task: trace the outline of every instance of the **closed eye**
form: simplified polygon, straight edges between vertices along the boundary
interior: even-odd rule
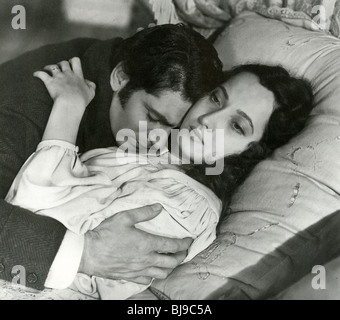
[[[146,115],[147,120],[150,122],[154,123],[158,123],[162,125],[163,126],[173,128],[177,126],[179,124],[170,123],[167,118],[156,110],[152,108],[146,103],[144,101],[144,105],[147,112]]]
[[[160,121],[159,119],[158,119],[150,113],[148,111],[147,116],[148,121],[156,123]]]
[[[210,95],[210,99],[213,103],[219,107],[221,107],[222,103],[221,99],[220,98],[216,92],[212,92]]]
[[[223,86],[219,86],[218,88],[213,91],[210,95],[210,99],[214,104],[220,108],[224,107],[229,99],[229,97],[226,88]]]

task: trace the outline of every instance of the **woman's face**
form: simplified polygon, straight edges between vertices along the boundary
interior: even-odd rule
[[[259,141],[262,137],[267,124],[274,109],[275,99],[272,92],[260,84],[258,77],[251,73],[243,72],[233,77],[217,88],[208,96],[204,97],[193,106],[183,121],[180,131],[185,133],[178,142],[182,155],[196,161],[201,158],[203,163],[209,163],[233,154],[238,154],[246,150],[251,142]]]

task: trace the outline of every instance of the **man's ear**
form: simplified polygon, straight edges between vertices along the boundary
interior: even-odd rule
[[[121,62],[117,64],[117,65],[114,69],[111,74],[110,81],[111,87],[114,92],[118,92],[125,87],[129,80],[129,78],[125,72],[124,71],[122,62]]]

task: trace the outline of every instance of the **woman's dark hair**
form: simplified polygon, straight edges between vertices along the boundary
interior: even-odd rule
[[[187,174],[213,190],[218,197],[222,200],[223,206],[223,210],[222,214],[226,214],[232,195],[236,190],[245,180],[257,164],[262,160],[268,157],[277,148],[285,144],[302,130],[314,105],[313,100],[313,91],[311,85],[304,79],[292,77],[285,69],[279,66],[268,66],[251,64],[239,66],[230,71],[225,73],[224,82],[241,73],[248,72],[257,76],[261,84],[275,95],[275,106],[264,133],[260,141],[251,143],[248,149],[242,153],[226,157],[224,160],[224,170],[222,174],[218,176],[211,176],[205,175],[205,166],[197,166],[189,167]]]
[[[223,79],[222,63],[219,58],[216,49],[201,35],[187,26],[182,24],[168,24],[145,29],[137,33],[133,36],[123,41],[117,54],[112,57],[111,66],[113,70],[119,62],[123,62],[123,70],[129,76],[129,81],[125,87],[120,91],[119,96],[123,105],[129,98],[134,91],[143,90],[150,94],[155,94],[165,90],[171,90],[176,92],[180,92],[184,99],[193,103],[215,88]]]

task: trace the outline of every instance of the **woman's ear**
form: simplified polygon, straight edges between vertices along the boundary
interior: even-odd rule
[[[129,80],[129,78],[125,72],[124,71],[123,66],[123,62],[121,62],[117,64],[117,65],[114,69],[111,74],[110,81],[111,87],[114,92],[118,92],[125,87]]]

